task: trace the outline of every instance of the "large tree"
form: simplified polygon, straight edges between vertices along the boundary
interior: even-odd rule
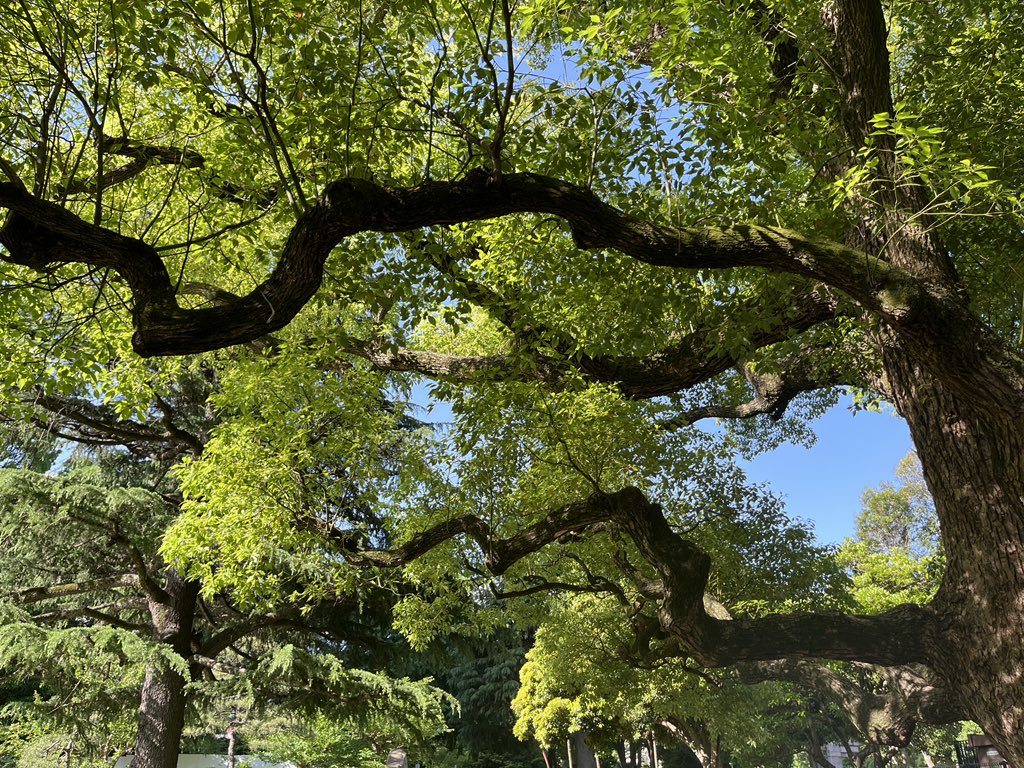
[[[1024,393],[1018,264],[1022,93],[1021,6],[1008,0],[883,6],[878,0],[647,2],[612,8],[555,2],[201,2],[80,4],[71,0],[16,0],[0,20],[0,144],[4,309],[14,318],[5,332],[5,380],[59,388],[77,375],[98,386],[128,338],[142,356],[181,355],[247,344],[285,354],[319,348],[318,366],[347,365],[354,356],[382,369],[413,371],[466,386],[505,380],[556,393],[615,392],[617,413],[662,420],[652,442],[703,418],[780,417],[799,394],[837,385],[858,386],[890,402],[908,423],[938,515],[948,567],[935,599],[869,616],[826,614],[715,617],[704,605],[710,557],[666,523],[656,485],[595,482],[575,499],[552,493],[552,510],[518,529],[473,515],[454,515],[387,552],[336,531],[352,562],[399,566],[460,533],[479,542],[488,569],[500,574],[550,541],[596,526],[625,532],[656,570],[660,647],[712,667],[765,659],[816,658],[928,667],[936,707],[913,716],[969,715],[988,729],[1012,764],[1024,764]],[[477,328],[444,347],[415,342],[411,322],[428,317],[436,324]],[[495,451],[519,424],[515,415],[492,427]],[[545,57],[559,39],[574,46],[564,65]]]
[[[227,701],[248,701],[252,713],[277,709],[330,718],[379,742],[422,741],[444,731],[443,693],[427,684],[360,668],[385,641],[392,599],[389,592],[353,584],[347,594],[335,589],[328,604],[304,593],[303,578],[279,557],[275,573],[282,585],[278,599],[256,605],[226,591],[201,593],[201,585],[157,554],[165,530],[180,513],[181,496],[158,457],[182,448],[166,428],[137,419],[119,419],[103,406],[67,398],[58,405],[45,399],[33,403],[43,425],[66,438],[101,440],[107,445],[101,458],[67,460],[53,475],[25,469],[0,469],[0,533],[6,545],[0,556],[0,600],[6,609],[0,625],[4,648],[0,662],[7,673],[27,676],[37,687],[37,709],[50,725],[68,727],[85,743],[98,740],[108,748],[134,751],[138,766],[175,766],[187,718],[203,723],[202,712]],[[182,438],[188,405],[180,396],[163,402]],[[192,447],[201,447],[202,437],[191,435]]]

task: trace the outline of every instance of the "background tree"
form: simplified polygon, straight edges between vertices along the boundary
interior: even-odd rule
[[[847,539],[839,551],[839,563],[852,571],[854,600],[865,612],[879,612],[903,603],[925,604],[933,597],[939,586],[945,564],[934,507],[922,476],[916,455],[910,454],[902,460],[896,471],[897,483],[885,482],[878,488],[865,491],[862,510],[857,517],[857,539]]]
[[[928,604],[939,588],[945,563],[934,506],[921,473],[920,463],[914,453],[910,453],[897,465],[895,482],[884,481],[879,487],[866,490],[863,496],[863,507],[857,518],[857,534],[855,539],[847,539],[839,549],[838,561],[853,574],[851,596],[861,611],[874,614],[904,603]],[[967,724],[958,722],[945,725],[919,725],[904,747],[877,742],[870,732],[861,732],[861,762],[873,756],[876,766],[891,760],[911,765],[919,754],[930,767],[938,760],[950,762],[952,745]],[[866,674],[862,670],[859,676],[865,698],[886,695],[885,688],[894,682],[883,673]]]
[[[184,451],[199,453],[206,439],[205,430],[187,431],[197,403],[184,398],[187,386],[157,399],[152,418],[119,419],[112,408],[80,398],[28,399],[42,426],[65,441],[104,446],[96,458],[66,460],[56,476],[25,470],[0,470],[0,508],[4,543],[2,592],[12,607],[1,627],[6,642],[1,662],[10,670],[33,676],[47,697],[36,703],[55,727],[71,729],[79,751],[92,745],[100,754],[133,748],[142,766],[175,763],[190,702],[195,717],[214,702],[245,700],[253,713],[272,704],[343,722],[382,749],[390,742],[418,743],[446,728],[441,693],[427,685],[351,668],[341,660],[349,646],[372,646],[389,620],[390,599],[372,586],[351,584],[351,592],[334,591],[330,603],[318,603],[293,565],[278,557],[276,600],[255,601],[245,593],[205,590],[157,553],[167,528],[181,514],[179,486],[167,477],[168,465]],[[24,463],[28,452],[13,453]]]
[[[426,651],[409,655],[396,669],[412,677],[428,674],[436,685],[459,702],[459,710],[450,721],[452,731],[436,741],[432,752],[425,758],[424,763],[467,768],[540,768],[544,763],[536,742],[523,743],[513,735],[514,716],[510,705],[519,687],[519,670],[530,641],[529,634],[512,625],[475,635],[450,636],[438,639]]]

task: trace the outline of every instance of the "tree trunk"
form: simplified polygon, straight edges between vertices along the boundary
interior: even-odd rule
[[[1024,767],[1024,363],[1017,352],[992,333],[971,311],[953,261],[927,212],[931,194],[919,180],[909,183],[899,177],[894,136],[876,135],[875,151],[879,161],[871,189],[862,201],[851,200],[850,212],[859,219],[860,247],[891,262],[924,288],[928,305],[908,303],[905,317],[894,316],[878,335],[885,377],[880,383],[909,426],[939,518],[947,560],[946,576],[931,607],[932,617],[923,627],[926,662],[997,744],[1010,765]],[[879,0],[830,0],[823,17],[834,33],[831,65],[841,98],[840,111],[846,131],[856,148],[866,145],[875,113],[894,114],[885,12]]]
[[[978,390],[978,401],[989,401],[983,408],[951,393],[948,383],[912,364],[909,355],[899,348],[887,351],[885,362],[897,407],[908,422],[939,517],[947,562],[946,575],[933,606],[935,620],[929,646],[932,669],[964,704],[972,718],[984,727],[1011,765],[1024,766],[1024,532],[1024,442],[1021,422],[1015,413],[994,411],[984,390],[994,383],[982,372],[971,385]]]
[[[573,741],[576,757],[575,768],[597,768],[596,756],[586,740],[586,735],[580,731],[573,735]]]
[[[138,731],[133,768],[176,768],[179,754],[187,701],[185,690],[186,680],[179,672],[161,665],[147,668],[138,717]],[[155,589],[148,600],[157,640],[170,646],[171,650],[187,660],[191,654],[192,629],[198,594],[198,585],[183,578],[174,570],[168,568],[166,584],[161,592]]]
[[[186,700],[184,689],[185,679],[175,671],[165,668],[150,667],[146,672],[138,718],[138,733],[136,745],[136,757],[132,768],[176,768],[180,749],[180,741],[184,723]]]
[[[616,751],[619,762],[619,768],[630,768],[627,760],[625,743],[622,741],[616,742]]]

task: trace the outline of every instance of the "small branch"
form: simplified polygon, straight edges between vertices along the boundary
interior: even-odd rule
[[[202,443],[196,436],[169,423],[165,414],[161,427],[130,419],[120,419],[109,407],[80,398],[55,396],[41,391],[22,395],[21,402],[44,410],[50,416],[34,420],[43,429],[62,438],[85,444],[122,445],[136,453],[152,454],[153,446],[162,446],[161,453],[169,456],[175,453],[189,452],[197,455],[201,453]]]
[[[172,596],[153,578],[143,555],[136,545],[121,533],[119,527],[115,521],[109,535],[110,542],[121,546],[125,551],[135,571],[138,585],[151,601],[164,605],[170,605],[174,602]]]
[[[130,158],[130,162],[103,174],[97,178],[82,180],[72,180],[58,191],[59,196],[92,192],[105,189],[125,182],[140,174],[152,165],[173,165],[188,169],[207,170],[209,166],[204,155],[193,149],[164,145],[157,145],[124,137],[103,136],[103,153]],[[253,204],[261,208],[270,207],[278,198],[278,189],[274,187],[255,196],[244,193],[238,186],[215,177],[207,172],[206,177],[212,188],[215,197],[239,204]],[[230,226],[223,231],[230,231]]]
[[[586,584],[577,584],[539,579],[536,584],[516,590],[504,590],[497,588],[493,583],[488,587],[496,599],[512,599],[548,591],[557,592],[590,593],[614,593],[618,591],[617,585],[607,581],[603,584],[590,583]]]
[[[747,420],[760,415],[768,415],[772,421],[780,421],[791,401],[800,394],[834,387],[854,384],[852,376],[836,372],[832,375],[825,374],[816,377],[798,369],[772,374],[759,374],[744,366],[739,366],[740,372],[750,385],[756,396],[741,404],[715,404],[690,409],[660,423],[659,428],[668,431],[686,427],[706,418]],[[801,356],[796,363],[806,359]]]
[[[0,156],[0,169],[9,180],[12,183],[20,187],[21,190],[27,192],[27,189],[17,170],[13,164],[12,164],[1,155]]]
[[[163,416],[161,420],[167,435],[177,442],[189,447],[193,456],[200,456],[203,452],[205,446],[200,438],[174,424],[173,420],[174,414],[172,406],[162,397],[155,395],[156,403]]]
[[[511,24],[511,12],[509,0],[501,0],[505,39],[507,72],[503,97],[499,105],[498,114],[498,123],[491,142],[490,151],[492,165],[491,178],[492,184],[500,184],[502,177],[502,168],[503,164],[502,155],[507,128],[510,109],[514,91],[515,64],[513,47],[514,43]]]
[[[107,606],[103,609],[90,607],[71,608],[66,610],[49,612],[32,616],[33,623],[45,623],[57,621],[69,621],[80,618],[87,618],[108,625],[134,632],[149,634],[152,630],[152,625],[128,621],[107,612],[111,607],[115,608],[119,606]]]
[[[27,588],[10,594],[9,598],[14,602],[21,605],[103,591],[108,591],[123,587],[132,587],[137,588],[139,584],[138,576],[134,574],[124,574],[117,576],[38,587]]]

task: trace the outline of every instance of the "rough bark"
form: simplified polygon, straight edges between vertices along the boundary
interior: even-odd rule
[[[176,768],[185,718],[186,704],[185,677],[174,669],[161,665],[147,668],[138,716],[138,733],[136,745],[134,768]],[[198,596],[198,583],[185,579],[169,568],[165,588],[169,599],[165,602],[150,601],[150,610],[153,622],[155,639],[166,645],[183,659],[188,660],[191,654],[192,632]]]
[[[1020,410],[1024,398],[1019,366],[986,365],[985,350],[999,343],[967,310],[952,261],[933,224],[923,214],[927,197],[920,185],[897,185],[886,164],[881,163],[877,186],[890,191],[881,210],[868,211],[860,226],[867,246],[883,242],[888,261],[912,275],[942,302],[944,313],[912,329],[890,324],[881,337],[883,363],[892,400],[909,425],[939,517],[948,564],[945,579],[932,608],[934,619],[923,629],[929,665],[994,738],[1011,764],[1024,765],[1024,460],[1024,440]],[[842,112],[847,133],[859,147],[869,131],[871,114],[893,111],[884,15],[878,0],[838,0],[827,15],[835,27],[833,57],[842,96]],[[946,318],[958,317],[957,327],[945,326]]]
[[[1024,504],[1024,447],[1019,420],[950,395],[945,384],[917,367],[901,348],[887,351],[887,368],[898,406],[909,424],[938,513],[947,560],[946,576],[932,607],[934,621],[928,656],[931,668],[966,703],[973,718],[982,724],[1012,764],[1024,764]],[[987,385],[983,378],[974,382],[979,388]]]
[[[531,173],[505,174],[499,187],[488,183],[488,174],[474,172],[455,182],[433,182],[406,189],[388,189],[366,180],[348,179],[334,183],[316,206],[299,218],[287,239],[276,268],[260,286],[246,296],[199,309],[183,309],[177,302],[172,281],[158,253],[148,244],[84,222],[57,205],[38,199],[11,182],[0,183],[0,204],[11,212],[0,234],[9,261],[41,270],[63,263],[79,263],[112,268],[124,278],[134,295],[135,349],[143,355],[187,354],[248,342],[286,326],[319,288],[328,255],[341,240],[363,231],[392,232],[495,218],[516,213],[546,213],[565,219],[580,249],[613,248],[649,264],[688,269],[754,266],[828,283],[885,315],[907,317],[926,308],[930,298],[884,261],[838,243],[816,240],[788,230],[747,225],[721,229],[671,227],[635,218],[600,200],[592,191],[555,179]]]

